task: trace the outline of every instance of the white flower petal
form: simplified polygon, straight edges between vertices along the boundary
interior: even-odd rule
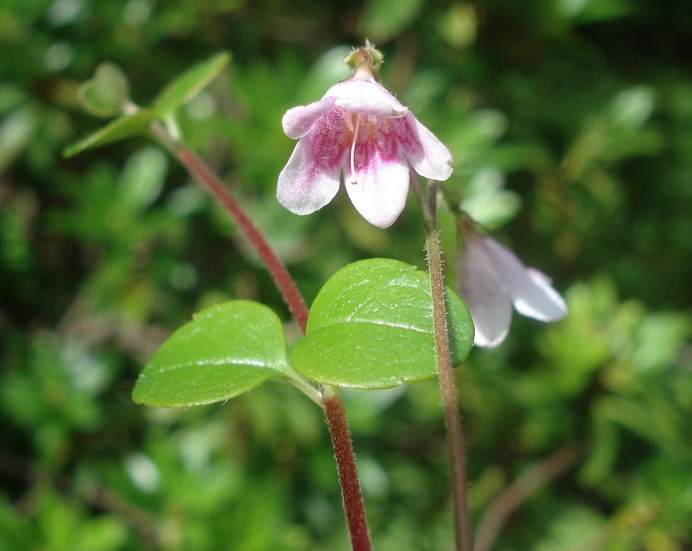
[[[408,112],[408,108],[402,105],[394,96],[378,83],[356,79],[351,79],[339,83],[331,87],[324,97],[335,97],[337,106],[341,107],[351,112],[389,118],[403,116]]]
[[[537,270],[525,266],[513,252],[496,241],[488,237],[481,237],[483,247],[499,275],[503,281],[516,310],[522,315],[546,322],[555,321],[563,318],[567,312],[566,304],[558,292],[551,286],[549,278]]]
[[[416,172],[422,177],[440,181],[448,180],[452,172],[452,155],[445,145],[426,127],[419,122],[412,113],[407,113],[404,119],[406,128],[405,134],[401,136],[402,145],[409,161]]]
[[[298,142],[287,164],[279,175],[277,191],[277,200],[286,208],[295,214],[306,215],[314,212],[329,203],[337,193],[339,186],[339,169],[329,169],[324,166],[317,165],[310,152],[310,143],[306,137]]]
[[[562,296],[552,287],[550,278],[535,268],[528,267],[526,271],[537,288],[541,290],[544,300],[539,311],[535,301],[527,302],[519,298],[515,299],[514,305],[518,312],[523,315],[547,322],[557,321],[565,317],[567,313],[567,306]]]
[[[459,257],[458,270],[458,291],[470,311],[475,328],[474,344],[481,347],[493,347],[499,345],[507,336],[511,322],[512,312],[510,300],[500,279],[482,247],[478,236],[465,233],[464,247]]]
[[[356,158],[356,179],[354,183],[351,173],[350,166],[346,167],[344,181],[348,194],[353,204],[360,214],[370,223],[375,226],[383,229],[392,225],[401,213],[406,203],[409,183],[409,168],[402,158],[397,156],[387,155],[383,149],[376,147],[365,148],[361,147]]]
[[[306,106],[299,106],[289,109],[284,115],[282,121],[282,125],[284,132],[289,138],[294,139],[302,138],[310,131],[314,123],[333,108],[337,99],[333,97],[324,97],[320,100],[312,103]]]

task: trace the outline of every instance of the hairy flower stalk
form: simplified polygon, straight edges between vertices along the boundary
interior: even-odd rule
[[[387,228],[395,222],[405,206],[409,185],[409,172],[411,168],[423,177],[439,181],[446,180],[452,172],[450,152],[414,115],[377,81],[377,70],[382,62],[382,55],[368,43],[364,48],[355,49],[346,60],[354,69],[350,78],[331,87],[321,99],[308,105],[295,107],[285,113],[282,123],[285,134],[290,138],[299,140],[290,159],[278,178],[277,199],[290,211],[300,215],[313,213],[329,203],[337,193],[343,173],[346,190],[354,206],[367,221],[380,228]]]
[[[454,516],[454,532],[457,551],[472,551],[472,537],[469,510],[467,484],[465,443],[454,377],[448,331],[444,281],[439,233],[436,216],[436,186],[431,184],[428,197],[425,196],[416,178],[412,178],[412,184],[420,209],[425,234],[427,261],[430,281],[433,321],[439,381],[448,447]]]
[[[512,306],[521,314],[545,322],[557,321],[566,315],[567,308],[562,296],[551,286],[551,280],[543,273],[533,268],[526,267],[513,252],[492,238],[478,234],[475,223],[466,215],[459,218],[458,228],[463,241],[458,266],[458,290],[469,309],[475,326],[475,345],[483,347],[493,347],[499,345],[507,336],[511,322]]]

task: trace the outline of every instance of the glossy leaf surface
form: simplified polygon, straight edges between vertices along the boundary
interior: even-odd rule
[[[307,378],[323,383],[352,388],[388,388],[407,382],[416,382],[434,377],[437,373],[437,367],[428,274],[400,261],[385,259],[370,259],[350,264],[335,274],[320,291],[312,307],[307,329],[307,336],[296,345],[292,357],[294,367]],[[462,301],[448,289],[447,303],[453,363],[458,365],[469,353],[473,340],[473,327],[468,311]]]
[[[193,320],[179,329],[164,343],[144,369],[135,386],[132,397],[135,402],[151,406],[180,407],[206,404],[226,400],[252,389],[269,379],[289,370],[282,325],[279,319],[270,308],[255,302],[238,300],[222,303],[206,309],[196,314]]]

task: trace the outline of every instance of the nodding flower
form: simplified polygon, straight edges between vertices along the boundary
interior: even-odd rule
[[[534,268],[526,267],[512,251],[492,238],[478,234],[474,222],[467,218],[459,220],[459,229],[463,242],[458,262],[458,291],[470,311],[475,327],[475,345],[482,347],[495,347],[505,339],[510,327],[513,307],[521,314],[544,322],[556,321],[566,316],[567,308],[562,296],[552,287],[550,278]]]
[[[280,203],[293,213],[305,215],[315,212],[330,202],[338,191],[342,174],[347,192],[354,206],[367,221],[377,227],[386,228],[394,223],[405,206],[409,184],[409,172],[411,168],[422,177],[440,181],[446,180],[452,173],[452,158],[448,149],[403,105],[376,80],[376,69],[382,61],[367,50],[368,46],[352,51],[354,70],[350,78],[331,87],[321,99],[308,105],[295,107],[285,113],[282,122],[284,132],[290,138],[299,140],[287,164],[279,175],[277,197]]]

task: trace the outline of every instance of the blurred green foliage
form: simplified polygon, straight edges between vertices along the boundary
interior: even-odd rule
[[[227,404],[186,410],[158,410],[137,406],[129,399],[134,379],[159,343],[198,309],[229,299],[260,300],[288,319],[277,292],[224,213],[162,151],[140,138],[63,160],[62,148],[103,124],[82,111],[76,90],[106,60],[123,69],[134,103],[148,105],[160,89],[193,64],[225,49],[234,53],[231,68],[184,107],[178,120],[183,135],[238,194],[294,273],[309,301],[328,277],[350,260],[384,255],[422,267],[422,237],[414,203],[392,229],[383,232],[362,221],[343,195],[317,214],[297,218],[274,201],[275,181],[294,144],[281,133],[280,119],[286,108],[315,100],[346,72],[339,63],[346,47],[369,38],[386,52],[383,80],[451,149],[457,165],[449,184],[476,219],[498,230],[526,262],[550,273],[568,301],[570,316],[551,327],[516,318],[509,340],[495,351],[476,351],[457,373],[468,435],[473,521],[496,550],[689,550],[692,543],[692,353],[689,345],[692,268],[692,72],[687,61],[692,26],[688,2],[643,0],[450,1],[291,2],[110,0],[5,0],[0,6],[0,412],[3,427],[0,454],[0,550],[327,550],[348,548],[334,466],[320,411],[294,389],[272,382]],[[348,391],[347,396],[375,546],[381,551],[449,549],[451,540],[444,435],[435,380],[388,391]],[[454,267],[454,223],[443,216],[450,282]]]

